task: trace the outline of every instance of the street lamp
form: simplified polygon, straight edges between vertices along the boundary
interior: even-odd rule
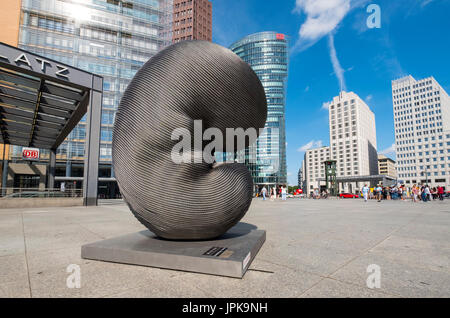
[[[426,181],[426,185],[428,185],[428,171],[426,166],[425,168]],[[423,170],[422,173],[424,172]]]

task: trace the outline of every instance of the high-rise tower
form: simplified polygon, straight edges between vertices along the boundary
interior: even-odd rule
[[[261,188],[264,186],[287,185],[286,150],[285,123],[285,114],[288,68],[288,38],[283,34],[275,32],[262,32],[247,36],[231,45],[230,49],[250,65],[260,79],[265,90],[268,108],[267,120],[264,133],[259,139],[254,147],[249,150],[256,153],[256,163],[247,163],[253,177],[254,183],[257,188]]]
[[[212,3],[208,0],[173,0],[173,24],[172,40],[174,43],[185,40],[201,40],[212,41]]]
[[[399,180],[404,181],[407,186],[419,183],[423,184],[427,183],[433,187],[439,185],[448,187],[450,184],[450,98],[446,92],[433,77],[416,80],[410,75],[400,79],[392,81],[393,111],[394,115],[396,150],[397,158],[396,165]]]

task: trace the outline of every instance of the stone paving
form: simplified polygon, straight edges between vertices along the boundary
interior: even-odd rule
[[[272,202],[255,199],[249,211],[243,220],[267,231],[267,240],[242,280],[238,279],[144,267],[86,260],[80,259],[80,247],[84,244],[142,230],[143,226],[132,216],[125,204],[114,201],[106,201],[98,207],[49,208],[33,209],[0,209],[0,297],[450,297],[450,199],[443,202],[417,203],[396,201],[370,202],[364,203],[361,199],[329,200],[290,199]],[[67,288],[67,267],[71,264],[79,264],[81,272],[81,288]],[[380,267],[380,288],[367,288],[367,278],[373,273],[366,270],[372,263]]]

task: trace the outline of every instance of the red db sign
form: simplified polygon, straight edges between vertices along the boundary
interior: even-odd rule
[[[278,33],[277,35],[276,33],[276,39],[279,40],[284,40],[285,39],[285,35],[283,34]]]
[[[35,148],[23,148],[22,151],[22,159],[27,160],[39,160],[39,149]]]

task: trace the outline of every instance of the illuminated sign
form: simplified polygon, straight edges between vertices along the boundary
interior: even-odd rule
[[[24,147],[22,150],[22,159],[27,160],[39,160],[40,152],[41,151],[37,148],[30,148]]]
[[[285,39],[285,35],[283,34],[278,33],[277,35],[276,33],[276,39],[279,40],[284,40]]]

